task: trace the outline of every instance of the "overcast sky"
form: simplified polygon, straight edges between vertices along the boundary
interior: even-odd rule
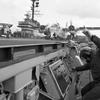
[[[67,22],[69,24],[72,19],[73,24],[74,24],[78,26],[84,26],[82,25],[91,26],[100,26],[100,0],[40,0],[40,5],[39,9],[41,14],[41,16],[35,16],[35,20],[36,18],[42,24],[50,24],[58,22],[62,25],[60,26],[65,26]],[[4,22],[14,24],[14,27],[19,23],[17,22],[23,20],[24,16],[25,13],[30,10],[31,5],[31,1],[29,0],[0,0],[0,22]]]

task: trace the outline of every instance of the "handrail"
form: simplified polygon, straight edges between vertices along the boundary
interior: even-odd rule
[[[65,46],[66,42],[57,41],[45,40],[40,40],[34,39],[36,40],[22,39],[24,40],[18,39],[20,40],[14,39],[2,39],[4,40],[0,40],[0,63],[3,62],[14,60],[21,57],[25,57],[27,54],[27,56],[30,55],[36,55],[41,53],[42,54],[49,53],[56,50],[60,49],[66,46],[66,44]]]
[[[13,47],[18,47],[25,46],[38,45],[46,45],[55,44],[59,44],[62,42],[58,41],[45,40],[39,39],[33,39],[35,40],[31,39],[1,39],[0,42],[0,48],[4,48]]]

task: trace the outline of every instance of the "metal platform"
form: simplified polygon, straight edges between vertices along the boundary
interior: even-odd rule
[[[2,38],[1,40],[0,38],[0,48],[7,47],[15,47],[13,46],[17,47],[22,46],[37,45],[42,45],[46,44],[44,45],[52,44],[56,44],[62,41],[49,40],[39,39],[22,39],[24,38],[20,39],[16,39],[10,38],[12,39],[6,39]]]

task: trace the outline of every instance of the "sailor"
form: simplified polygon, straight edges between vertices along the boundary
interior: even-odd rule
[[[74,26],[72,25],[71,24],[68,28],[71,38],[72,41],[76,36],[76,31]]]
[[[4,35],[4,27],[1,28],[0,36]]]
[[[89,52],[91,54],[92,53],[92,56],[90,56],[90,57],[87,61],[86,59],[86,64],[85,64],[81,66],[79,66],[71,70],[79,72],[80,71],[90,70],[92,75],[93,81],[92,81],[86,85],[86,86],[82,88],[81,92],[82,98],[82,100],[96,100],[100,99],[100,38],[96,37],[98,36],[92,35],[91,34],[88,30],[85,29],[83,32],[88,38],[90,40],[95,43],[95,44],[97,47],[96,51],[94,52],[90,52],[90,51],[87,52],[89,56]],[[86,57],[85,55],[84,57]]]

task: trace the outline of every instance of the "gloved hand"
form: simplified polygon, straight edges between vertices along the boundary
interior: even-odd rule
[[[72,68],[71,72],[74,72],[72,73],[77,72],[75,68]]]

